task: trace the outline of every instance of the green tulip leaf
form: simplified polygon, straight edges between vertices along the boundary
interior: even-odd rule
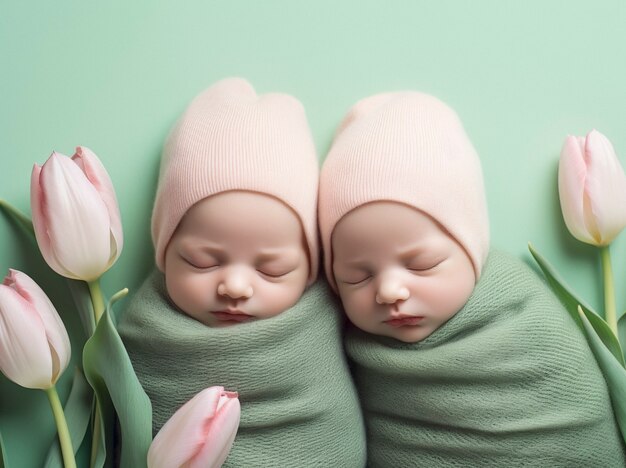
[[[618,320],[618,336],[620,343],[626,343],[626,312],[621,315],[621,316]],[[622,350],[624,351],[624,358],[626,361],[626,348]]]
[[[605,345],[588,319],[581,307],[578,311],[586,335],[592,351],[607,382],[616,419],[620,428],[621,434],[626,443],[626,370],[623,365],[617,360],[613,354]]]
[[[578,306],[580,305],[586,317],[600,339],[609,351],[613,354],[620,364],[624,365],[624,355],[620,343],[604,319],[599,315],[587,304],[575,295],[565,281],[560,276],[549,262],[535,250],[533,246],[529,243],[528,245],[530,252],[544,274],[549,284],[557,296],[561,301],[574,320],[583,331],[583,323],[578,313]]]
[[[121,468],[139,468],[147,466],[147,453],[152,440],[152,410],[150,400],[139,383],[123,343],[112,322],[109,304],[99,321],[94,334],[86,343],[83,353],[83,363],[87,379],[96,392],[97,399],[104,416],[102,430],[106,437],[106,453],[113,454],[109,438],[115,432],[115,413],[119,421],[121,436]]]
[[[32,221],[27,216],[7,202],[7,201],[0,199],[0,210],[4,212],[11,221],[12,221],[29,236],[32,240],[36,242],[35,233]]]
[[[8,462],[6,461],[6,457],[5,455],[6,453],[3,440],[1,433],[0,434],[0,468],[8,468]]]
[[[75,454],[77,453],[84,440],[89,424],[93,403],[94,394],[91,388],[82,373],[80,369],[76,368],[71,390],[67,401],[64,408],[64,411],[67,422],[73,449]],[[58,438],[55,439],[48,453],[45,468],[64,468],[63,459]]]
[[[108,314],[105,310],[92,337],[88,339],[83,350],[83,366],[86,378],[95,392],[96,398],[96,403],[92,420],[93,435],[90,468],[114,467],[114,452],[115,410],[104,375],[107,373],[108,364],[102,361],[115,358],[107,347],[110,340],[110,334],[107,328]],[[97,424],[95,423],[97,410]]]
[[[96,328],[95,321],[95,315],[90,293],[87,283],[79,280],[67,279],[67,284],[79,314],[86,336],[88,337],[92,336]]]

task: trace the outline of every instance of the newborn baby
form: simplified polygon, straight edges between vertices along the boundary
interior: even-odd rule
[[[275,316],[293,306],[300,298],[306,287],[311,271],[304,235],[298,218],[290,208],[273,197],[258,193],[239,191],[227,191],[204,199],[190,208],[181,221],[166,249],[165,258],[165,281],[169,297],[180,310],[207,326],[226,326]]]
[[[580,330],[546,285],[521,261],[489,248],[488,216],[479,159],[456,114],[436,98],[416,92],[380,94],[358,102],[349,112],[338,131],[320,176],[319,220],[328,280],[339,294],[348,317],[354,326],[346,333],[346,350],[352,363],[366,423],[369,467],[406,466],[563,466],[625,466],[624,446],[613,414],[605,381]]]
[[[316,281],[318,262],[316,211],[318,175],[317,159],[303,108],[297,100],[281,93],[257,96],[253,88],[243,79],[224,79],[195,98],[169,135],[164,151],[152,222],[157,268],[135,295],[121,319],[119,330],[136,372],[153,405],[153,429],[155,434],[179,407],[204,388],[218,384],[238,393],[241,404],[241,424],[225,466],[240,467],[335,466],[362,467],[365,461],[365,434],[357,396],[343,353],[341,310],[324,281]]]

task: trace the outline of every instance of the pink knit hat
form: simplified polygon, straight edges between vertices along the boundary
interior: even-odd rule
[[[478,280],[489,249],[489,230],[487,208],[480,161],[455,112],[436,98],[422,93],[408,91],[375,95],[357,102],[350,110],[338,128],[333,144],[321,170],[318,215],[328,280],[336,291],[336,286],[332,269],[331,237],[334,228],[341,218],[355,208],[372,201],[396,201],[419,209],[440,223],[459,243],[467,252],[472,262]]]
[[[229,78],[218,82],[195,98],[170,133],[163,150],[159,181],[152,217],[152,237],[155,248],[156,265],[164,271],[166,248],[180,221],[189,208],[206,197],[232,190],[246,190],[270,195],[285,203],[300,219],[308,247],[310,262],[309,284],[316,280],[318,264],[318,247],[316,217],[317,190],[319,173],[317,156],[303,107],[297,99],[289,95],[272,93],[259,96],[248,82],[240,78]]]

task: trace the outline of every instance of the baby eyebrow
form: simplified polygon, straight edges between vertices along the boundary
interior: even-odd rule
[[[224,250],[216,246],[204,245],[200,250],[201,252],[210,254],[215,256],[216,255],[220,255],[224,253]]]
[[[418,245],[410,246],[410,247],[400,250],[398,254],[400,258],[404,260],[418,256],[418,255],[422,254],[427,250],[423,247],[424,246],[420,244]]]
[[[268,262],[285,258],[290,259],[298,255],[291,249],[287,248],[285,249],[280,249],[262,250],[257,257],[257,261],[260,263]]]
[[[282,255],[278,253],[261,253],[257,258],[258,263],[263,263],[268,262],[282,258]]]
[[[351,268],[363,270],[365,270],[369,269],[369,265],[370,265],[368,261],[360,259],[355,259],[357,260],[350,260],[342,262],[341,263],[345,266]]]

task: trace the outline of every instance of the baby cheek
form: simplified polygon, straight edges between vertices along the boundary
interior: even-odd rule
[[[262,298],[264,308],[274,314],[283,312],[295,304],[301,298],[304,289],[301,285],[294,281],[288,281],[277,283],[258,281],[256,287],[253,297],[254,299],[255,295],[258,301]]]
[[[345,291],[340,290],[340,297],[345,312],[350,321],[361,328],[366,329],[367,325],[372,325],[374,322],[373,312],[375,307],[375,296],[365,288],[360,288],[362,289]]]
[[[469,277],[467,275],[457,274],[446,277],[438,278],[430,285],[425,294],[429,297],[429,302],[434,305],[440,313],[452,316],[463,307],[469,298],[474,286],[474,280],[473,276]]]
[[[186,274],[177,274],[174,278],[167,282],[167,288],[170,296],[178,306],[184,309],[192,309],[198,307],[209,298],[211,293],[209,284],[207,284],[207,280],[200,275]]]

